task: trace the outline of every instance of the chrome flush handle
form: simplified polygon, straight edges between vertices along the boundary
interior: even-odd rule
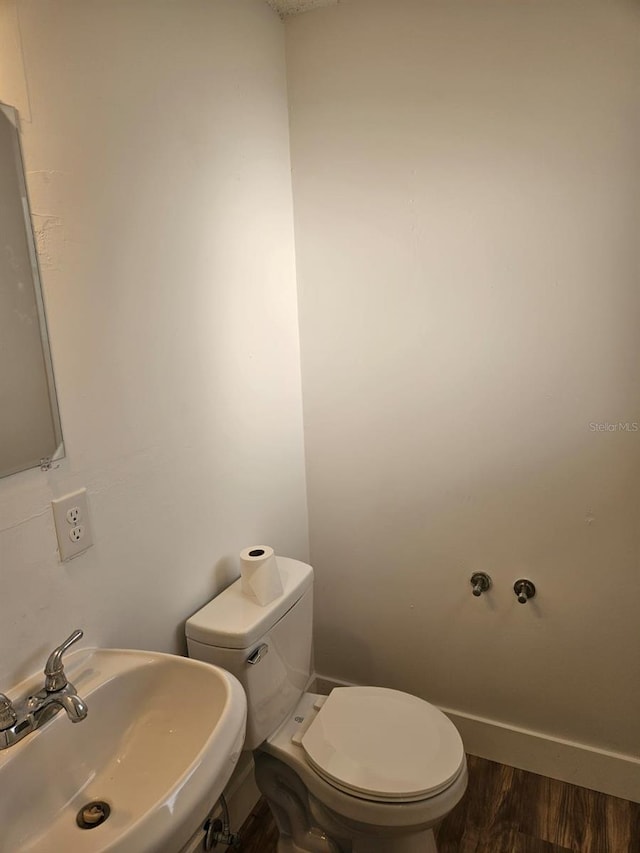
[[[250,665],[255,665],[259,663],[265,656],[269,652],[269,647],[267,644],[263,643],[256,649],[250,654],[246,661]]]

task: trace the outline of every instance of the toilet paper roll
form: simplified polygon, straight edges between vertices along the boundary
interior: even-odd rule
[[[241,579],[241,588],[244,595],[261,605],[265,606],[283,594],[282,583],[276,557],[273,550],[270,546],[250,546],[240,551]]]

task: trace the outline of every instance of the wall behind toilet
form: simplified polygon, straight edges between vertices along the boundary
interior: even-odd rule
[[[183,620],[237,575],[236,555],[245,544],[265,540],[281,553],[306,559],[307,538],[283,24],[262,0],[129,0],[19,0],[0,7],[0,99],[19,108],[67,453],[58,470],[28,472],[0,480],[0,691],[42,666],[49,649],[79,625],[88,644],[182,650]],[[87,486],[96,546],[68,564],[59,564],[49,500],[83,486]]]
[[[405,689],[459,712],[635,756],[640,692],[637,615],[640,487],[640,432],[594,428],[591,424],[639,422],[640,307],[638,226],[640,221],[639,6],[630,2],[473,0],[352,0],[286,21],[312,563],[316,569],[316,663],[320,674]],[[480,600],[472,596],[468,577],[479,569],[494,577],[494,590]],[[511,586],[522,575],[538,585],[536,602],[518,605]]]

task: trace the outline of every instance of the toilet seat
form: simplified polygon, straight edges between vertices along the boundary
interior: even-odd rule
[[[463,744],[457,729],[441,711],[422,699],[396,690],[374,687],[335,688],[322,704],[308,726],[294,739],[302,746],[309,764],[325,781],[346,793],[375,802],[413,802],[436,796],[453,784],[466,765]]]

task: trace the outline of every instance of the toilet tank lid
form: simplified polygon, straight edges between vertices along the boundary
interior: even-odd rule
[[[206,645],[234,649],[247,649],[264,635],[302,596],[312,584],[313,568],[307,564],[287,557],[277,557],[283,588],[283,594],[267,605],[262,607],[242,593],[240,578],[232,584],[187,620],[185,630],[186,638]]]

